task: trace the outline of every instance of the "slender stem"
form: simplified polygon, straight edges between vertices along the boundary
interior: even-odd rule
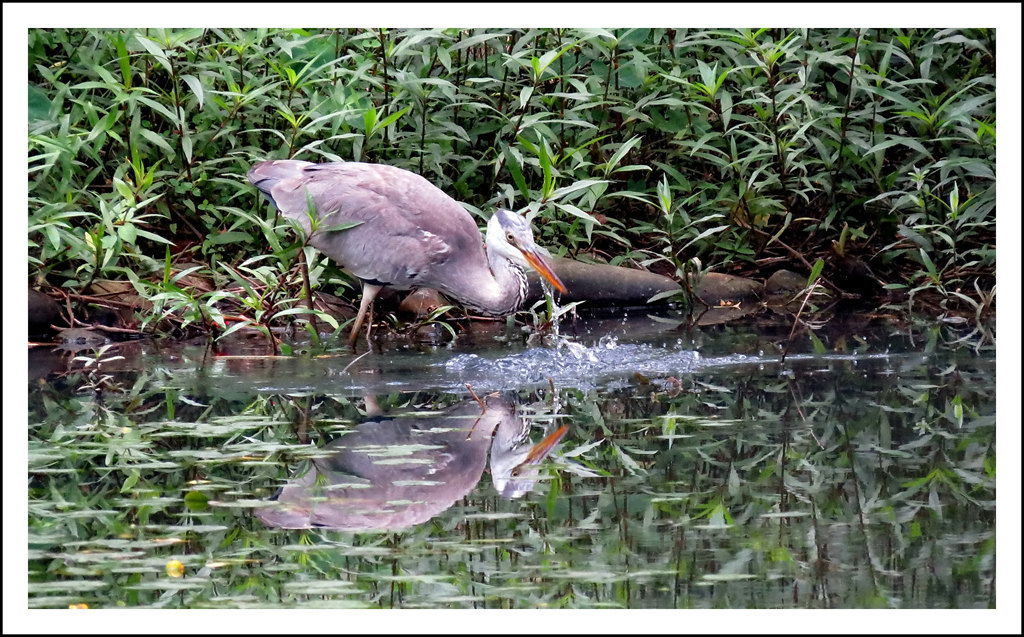
[[[844,152],[847,140],[847,129],[852,103],[854,76],[857,54],[862,33],[859,28],[856,33],[854,46],[850,54],[850,69],[848,75],[847,93],[844,111],[840,123],[840,143],[837,157],[833,165],[830,177],[829,208],[834,204],[836,192],[836,182],[838,174],[843,162]]]
[[[378,29],[378,37],[380,45],[380,51],[379,55],[383,66],[383,91],[384,95],[383,102],[383,113],[381,119],[387,118],[390,110],[390,89],[388,71],[388,63],[387,52],[385,44],[385,37],[384,28]],[[388,130],[386,126],[383,131],[383,142],[382,147],[385,153],[389,145],[388,134]]]

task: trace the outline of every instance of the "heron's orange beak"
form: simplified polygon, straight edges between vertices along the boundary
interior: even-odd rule
[[[559,278],[554,272],[545,258],[539,252],[534,249],[521,246],[519,248],[527,262],[533,268],[563,294],[567,292],[566,288]]]

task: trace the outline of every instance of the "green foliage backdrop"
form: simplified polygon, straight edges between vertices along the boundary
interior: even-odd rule
[[[696,30],[654,29],[212,29],[30,30],[28,81],[29,276],[35,281],[81,293],[99,278],[127,279],[161,313],[190,323],[225,326],[216,302],[231,295],[266,322],[279,296],[298,296],[293,264],[298,252],[243,177],[251,163],[269,158],[382,162],[417,171],[465,204],[481,221],[495,205],[529,209],[542,242],[563,255],[647,268],[677,277],[691,257],[716,270],[759,275],[785,265],[807,274],[816,259],[853,252],[911,303],[924,298],[937,310],[981,314],[995,306],[995,31],[982,29]],[[188,273],[213,281],[205,291],[185,284]],[[327,267],[313,268],[314,285],[329,280]]]

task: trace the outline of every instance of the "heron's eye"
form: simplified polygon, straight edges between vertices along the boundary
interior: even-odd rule
[[[514,235],[510,232],[509,231],[506,235],[506,239],[508,243],[514,245],[515,243],[515,239]]]

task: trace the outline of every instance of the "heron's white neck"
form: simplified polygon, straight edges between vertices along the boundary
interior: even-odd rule
[[[493,278],[482,282],[469,294],[464,291],[458,300],[465,305],[484,314],[501,316],[513,313],[520,307],[526,295],[527,287],[527,280],[522,268],[505,257],[488,249],[487,258]]]
[[[516,254],[516,249],[503,240],[504,230],[496,213],[489,221],[485,235],[485,250],[490,276],[486,276],[480,273],[470,279],[456,278],[457,288],[440,289],[451,298],[475,311],[490,315],[506,315],[515,312],[521,305],[526,296],[527,288],[527,280],[521,263],[511,260],[509,254]]]

